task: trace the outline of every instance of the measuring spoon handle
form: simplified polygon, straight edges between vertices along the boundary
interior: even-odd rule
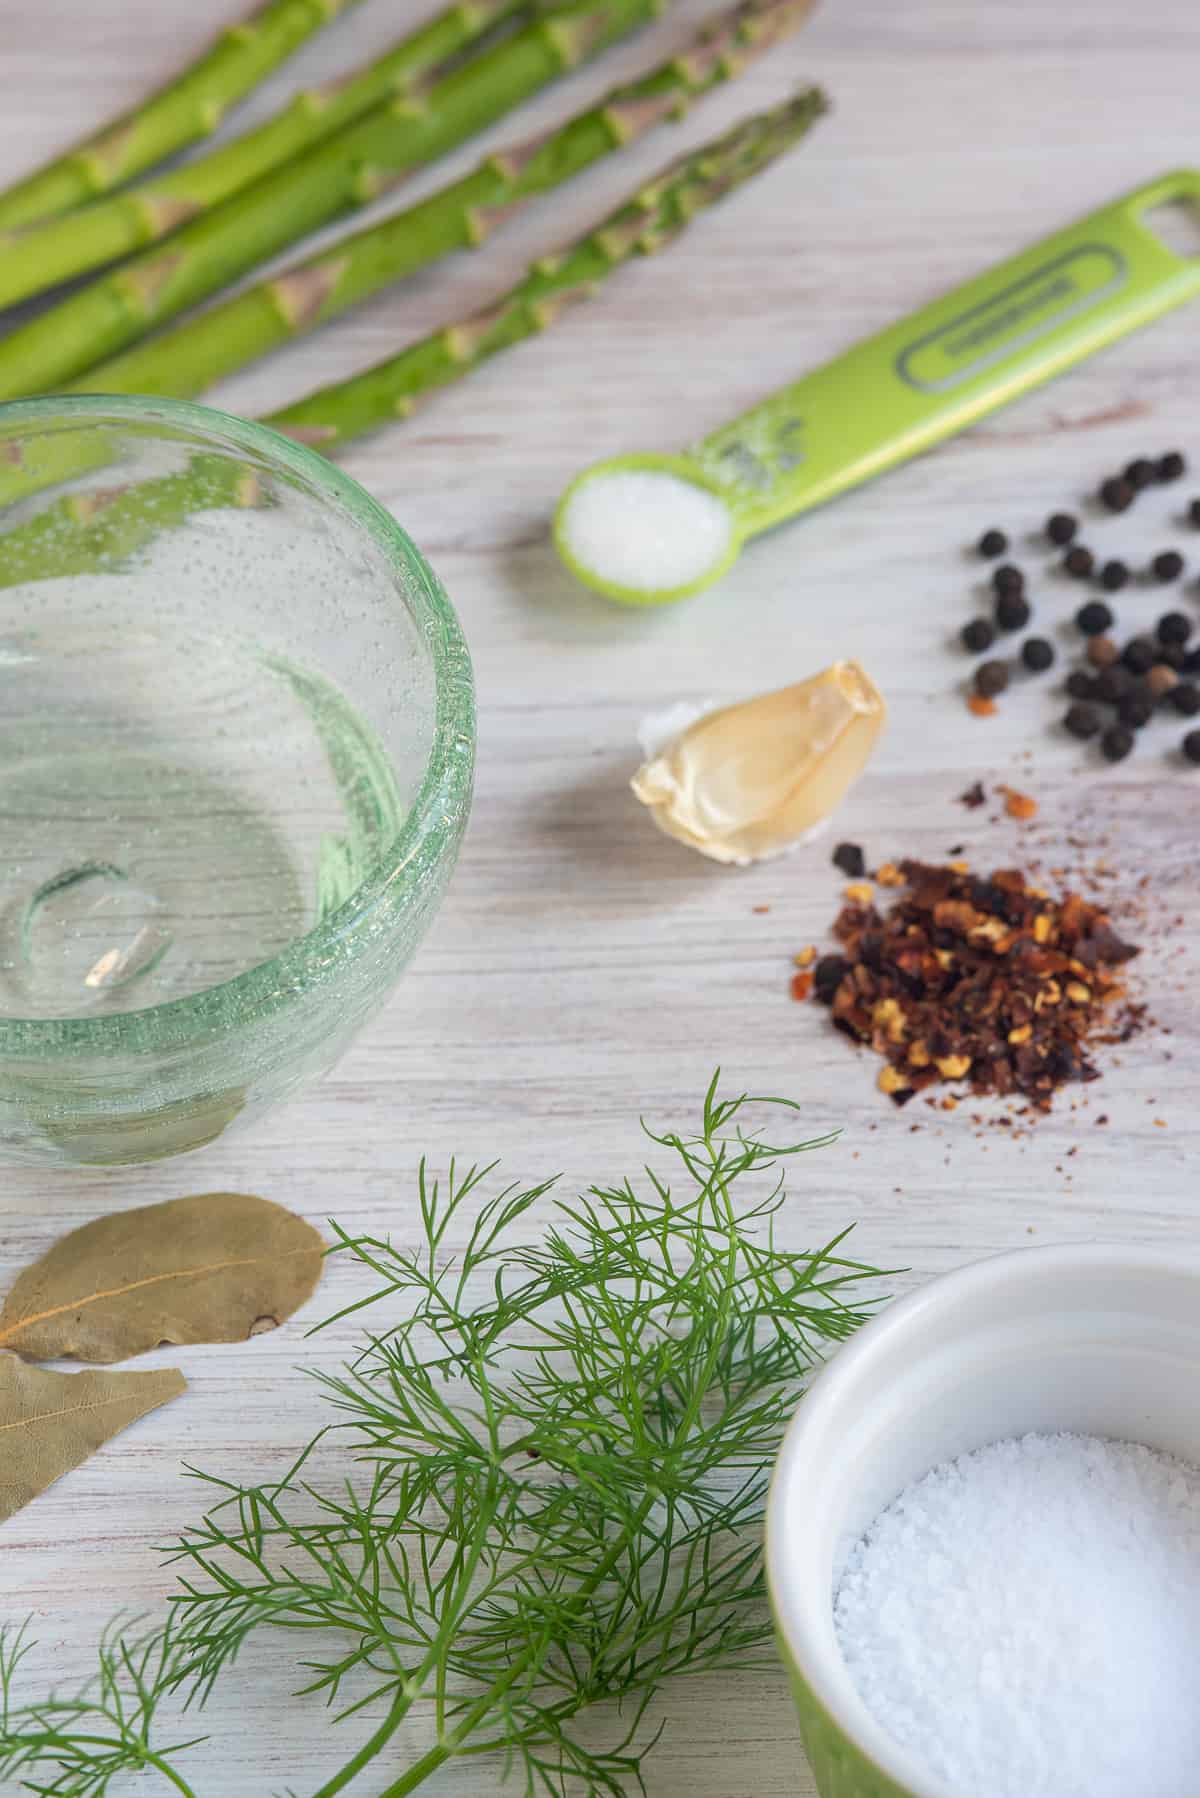
[[[1191,210],[1191,227],[1200,242],[1200,171],[1182,170],[1163,175],[999,265],[849,350],[714,433],[693,449],[690,457],[730,501],[742,538],[781,522],[907,459],[1200,291],[1200,254],[1182,257],[1162,239],[1148,214],[1179,203]]]

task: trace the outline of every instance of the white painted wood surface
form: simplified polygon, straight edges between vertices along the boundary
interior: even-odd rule
[[[680,147],[810,75],[829,85],[837,110],[804,147],[662,257],[623,273],[593,306],[347,456],[347,467],[396,512],[436,564],[461,613],[477,661],[481,758],[474,820],[448,906],[392,1004],[324,1087],[249,1134],[165,1167],[90,1176],[6,1174],[0,1184],[0,1272],[5,1280],[63,1230],[103,1210],[223,1185],[259,1190],[312,1216],[407,1234],[417,1156],[501,1157],[512,1175],[562,1170],[566,1182],[621,1172],[638,1161],[637,1113],[672,1123],[694,1106],[717,1060],[735,1081],[802,1100],[813,1131],[843,1125],[842,1143],[803,1164],[783,1225],[791,1243],[810,1243],[857,1217],[859,1254],[924,1275],[1022,1243],[1101,1237],[1195,1245],[1199,1049],[1195,981],[1199,783],[1165,758],[1184,728],[1163,725],[1135,759],[1111,772],[1053,733],[1049,687],[1019,692],[990,723],[965,716],[950,640],[975,600],[964,545],[992,521],[1022,532],[1133,454],[1181,445],[1200,464],[1196,311],[1178,313],[922,461],[755,547],[722,588],[684,608],[640,617],[611,610],[571,586],[547,546],[547,514],[566,477],[586,459],[623,448],[678,445],[905,309],[1156,172],[1197,158],[1195,89],[1200,17],[1190,0],[1004,0],[830,0],[804,36],[669,133],[610,163],[488,246],[412,283],[220,392],[229,407],[253,411],[373,360],[468,302],[475,303]],[[859,656],[887,689],[893,715],[885,746],[836,826],[878,858],[908,852],[1011,864],[1036,841],[1104,840],[1123,891],[1149,870],[1162,897],[1141,977],[1171,1035],[1133,1043],[1079,1111],[1066,1104],[1026,1139],[973,1130],[968,1113],[892,1112],[874,1091],[875,1068],[786,995],[791,952],[825,933],[839,895],[826,844],[748,874],[711,868],[655,834],[626,793],[637,721],[676,695],[731,697],[804,675],[839,655]],[[0,1543],[0,1610],[35,1617],[45,1671],[83,1673],[98,1629],[115,1606],[152,1610],[172,1580],[153,1552],[200,1511],[180,1461],[251,1480],[280,1472],[323,1415],[316,1390],[296,1369],[336,1363],[351,1332],[306,1342],[297,1326],[237,1349],[188,1352],[189,1395],[136,1428],[4,1527]],[[0,0],[0,177],[7,177],[139,95],[239,6],[237,0]],[[809,1794],[782,1677],[766,1674],[675,1688],[648,1781],[651,1798],[792,1798]],[[250,1655],[210,1715],[214,1741],[194,1757],[204,1798],[310,1789],[343,1762],[358,1736],[285,1695],[297,1679],[284,1642]],[[257,114],[298,80],[348,67],[424,8],[377,0],[318,41],[254,103]],[[518,135],[682,40],[704,5],[682,0],[669,19],[528,110]],[[1043,802],[1034,831],[954,803],[971,778],[1011,778]],[[1088,529],[1099,546],[1150,552],[1171,508],[1163,495],[1130,520]],[[498,1768],[468,1762],[429,1787],[431,1797],[477,1798],[500,1789]],[[1075,590],[1037,580],[1042,621],[1068,613]],[[335,1268],[317,1308],[351,1296],[349,1275]],[[417,1729],[387,1757],[392,1778],[423,1740]],[[1154,596],[1122,600],[1124,619],[1155,614]]]

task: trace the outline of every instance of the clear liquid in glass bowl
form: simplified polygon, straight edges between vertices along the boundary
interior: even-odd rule
[[[387,992],[434,914],[456,855],[470,798],[474,727],[469,660],[455,618],[433,575],[391,518],[322,458],[202,407],[97,398],[0,407],[0,1160],[133,1161],[195,1145],[325,1067]]]

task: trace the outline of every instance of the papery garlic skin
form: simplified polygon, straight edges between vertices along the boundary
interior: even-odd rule
[[[863,770],[883,729],[887,710],[880,692],[857,662],[839,662],[806,681],[707,713],[682,731],[638,769],[631,786],[664,832],[719,862],[742,866],[792,849],[830,816]]]

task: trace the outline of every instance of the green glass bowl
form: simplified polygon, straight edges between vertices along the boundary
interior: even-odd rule
[[[328,461],[266,429],[193,404],[93,396],[0,405],[0,1079],[0,1163],[75,1165],[133,1163],[191,1150],[249,1119],[328,1068],[392,988],[437,910],[455,861],[470,806],[475,740],[471,666],[458,621],[432,570],[388,513]]]

